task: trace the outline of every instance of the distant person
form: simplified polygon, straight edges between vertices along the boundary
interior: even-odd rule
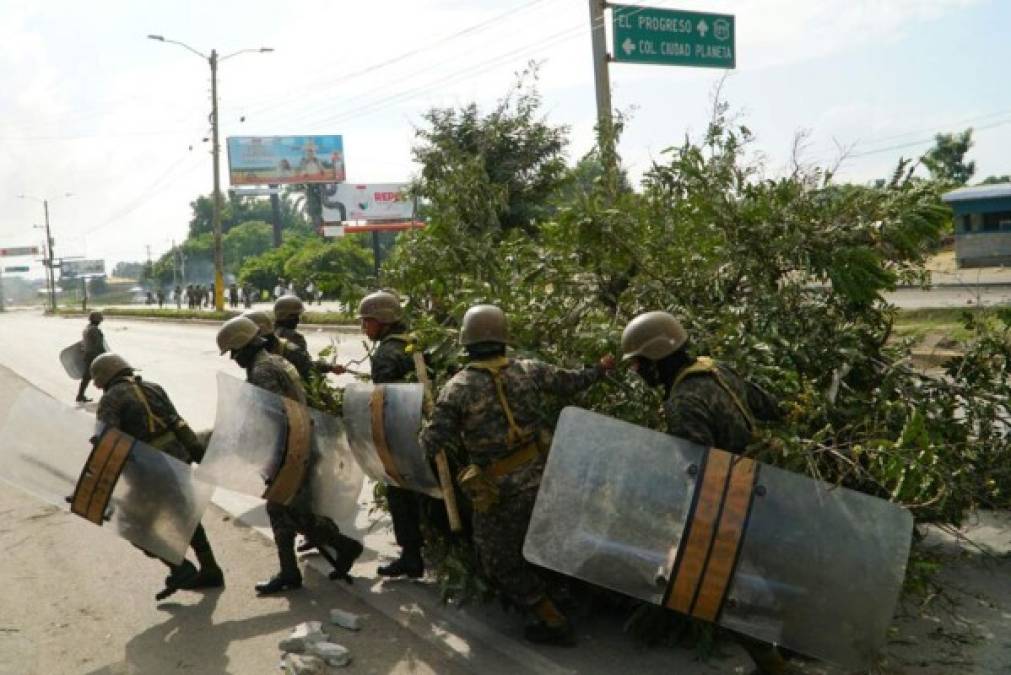
[[[238,307],[239,301],[239,293],[237,285],[233,282],[229,287],[229,302],[230,308],[235,309]]]
[[[273,290],[273,297],[275,301],[281,297],[285,294],[285,288],[283,284],[284,280],[279,278]]]
[[[174,289],[173,294],[174,292],[174,297],[177,309],[181,309],[182,296],[183,290],[180,285],[177,284]]]
[[[82,334],[82,349],[84,356],[84,371],[75,401],[81,403],[92,401],[84,395],[91,380],[90,367],[93,360],[106,351],[104,335],[98,325],[105,319],[100,311],[94,311],[89,314],[89,322]]]
[[[164,289],[160,288],[156,291],[157,302],[159,309],[163,308],[165,300],[165,293]]]

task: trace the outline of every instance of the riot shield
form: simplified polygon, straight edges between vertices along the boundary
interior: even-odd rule
[[[352,453],[367,476],[377,481],[398,486],[441,499],[442,493],[436,477],[418,441],[418,434],[421,430],[424,387],[420,384],[388,384],[352,383],[345,388],[343,408],[348,440]]]
[[[77,380],[82,379],[86,373],[88,364],[85,362],[83,342],[79,341],[62,350],[59,357],[62,365],[70,378]]]
[[[218,399],[214,429],[205,455],[196,474],[210,483],[248,495],[265,498],[265,481],[273,479],[285,463],[289,442],[289,408],[294,403],[280,396],[220,372],[218,378]],[[311,444],[305,475],[310,482],[314,513],[331,518],[342,527],[351,527],[357,510],[357,499],[361,490],[363,477],[349,450],[340,420],[319,411],[299,406],[312,420]]]
[[[912,517],[907,510],[880,499],[812,479],[571,406],[560,417],[524,547],[528,561],[731,629],[735,631],[849,668],[867,668],[884,642],[902,584],[911,541]]]
[[[19,390],[0,427],[0,479],[53,505],[65,510],[70,499],[73,512],[101,525],[146,551],[171,563],[181,562],[212,493],[213,486],[195,479],[189,465],[123,434],[117,434],[116,441],[120,470],[101,476],[106,492],[101,502],[95,502],[90,515],[78,508],[78,492],[89,477],[88,463],[94,452],[89,440],[94,436],[99,441],[115,430],[98,429],[92,416],[59,403],[22,381],[17,386]]]

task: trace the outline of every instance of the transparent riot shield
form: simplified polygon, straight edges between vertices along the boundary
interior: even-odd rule
[[[348,441],[355,458],[368,477],[381,482],[395,485],[441,499],[442,495],[437,479],[418,441],[418,434],[421,430],[424,395],[424,385],[402,383],[390,384],[352,383],[345,388],[343,409]]]
[[[123,434],[125,459],[108,501],[99,510],[97,522],[144,550],[171,563],[181,562],[212,493],[214,486],[195,479],[191,466]],[[65,510],[83,478],[83,470],[93,449],[89,439],[102,435],[92,416],[58,402],[25,383],[21,383],[0,428],[0,479],[53,505]]]
[[[866,669],[884,642],[902,584],[911,541],[912,517],[907,510],[883,500],[793,474],[571,406],[561,414],[524,547],[524,556],[533,563],[657,604],[702,618],[753,637],[850,668]]]
[[[288,427],[283,397],[220,372],[218,378],[218,400],[214,428],[205,456],[196,471],[201,478],[216,485],[245,494],[261,497],[265,494],[265,481],[276,475],[284,458]],[[350,453],[340,419],[309,409],[313,424],[311,457],[308,471],[315,513],[329,517],[343,527],[350,527],[357,510],[357,499],[362,487],[363,475]]]
[[[83,342],[80,341],[67,347],[60,352],[60,361],[69,377],[76,380],[82,379],[86,373],[87,366],[84,356],[84,349]]]

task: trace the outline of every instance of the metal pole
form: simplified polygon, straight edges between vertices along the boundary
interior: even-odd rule
[[[218,112],[217,86],[216,79],[218,56],[216,50],[212,50],[209,59],[211,71],[212,99],[212,132],[213,178],[214,184],[213,193],[213,230],[215,279],[214,300],[216,311],[223,311],[224,305],[223,284],[224,286],[221,217],[221,203],[219,157],[220,152],[219,143]]]
[[[43,200],[45,217],[45,229],[47,241],[48,255],[49,262],[48,265],[48,275],[50,291],[50,305],[52,314],[56,314],[55,284],[54,263],[54,242],[51,235],[48,205],[48,199]]]
[[[598,121],[598,138],[602,147],[605,142],[609,144],[614,140],[611,131],[612,118],[611,95],[609,80],[608,59],[606,44],[606,31],[604,19],[605,0],[589,0],[589,6],[591,29],[591,38]]]
[[[279,248],[282,243],[282,227],[279,195],[272,192],[270,195],[270,199],[272,211],[273,225],[273,244],[274,248]],[[279,185],[268,185],[271,190],[279,189]]]
[[[373,229],[372,234],[372,244],[374,256],[375,276],[378,284],[380,274],[381,262],[381,254],[379,238],[379,232]]]
[[[5,294],[3,282],[3,267],[0,263],[0,312],[5,312]]]

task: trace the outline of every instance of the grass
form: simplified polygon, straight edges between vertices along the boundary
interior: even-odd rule
[[[123,317],[156,318],[176,320],[186,320],[195,319],[223,321],[242,313],[238,311],[230,310],[220,311],[141,307],[134,308],[104,307],[96,307],[89,311],[96,310],[101,311],[106,317]],[[354,316],[337,312],[307,312],[302,315],[302,323],[307,324],[334,325],[357,325],[359,320]],[[78,307],[61,307],[57,309],[59,315],[72,316],[83,316],[87,314]]]
[[[894,328],[896,335],[903,337],[912,337],[921,340],[930,335],[942,335],[947,338],[962,343],[971,337],[971,332],[963,325],[963,317],[967,312],[975,314],[983,311],[978,308],[931,308],[925,309],[901,310],[897,313]]]

